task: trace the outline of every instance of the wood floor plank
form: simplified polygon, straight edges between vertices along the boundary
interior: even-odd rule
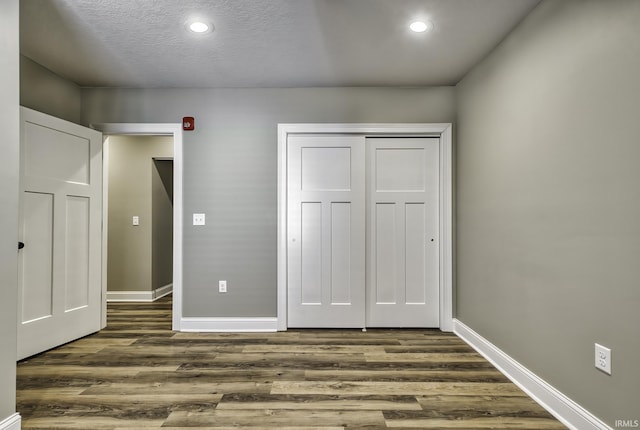
[[[308,354],[360,354],[364,353],[373,354],[385,354],[385,347],[377,345],[311,345],[289,344],[262,344],[258,345],[246,345],[241,352],[246,354],[253,353],[278,353],[297,354],[301,353]]]
[[[216,362],[245,364],[254,363],[259,364],[263,362],[276,363],[282,362],[289,363],[301,362],[312,363],[337,363],[352,362],[365,363],[366,361],[363,354],[353,353],[343,353],[339,354],[327,353],[246,353],[237,353],[239,354],[227,353],[217,354],[212,361]]]
[[[446,381],[459,382],[508,382],[509,380],[501,373],[494,369],[470,369],[452,369],[448,370],[434,369],[429,370],[375,369],[365,370],[343,369],[319,370],[305,370],[304,375],[305,379],[309,381],[329,381],[337,379],[351,381],[398,381],[421,382],[442,382]]]
[[[69,376],[98,377],[107,376],[114,376],[131,377],[148,370],[150,368],[133,365],[125,367],[66,365],[62,364],[58,365],[45,365],[41,366],[20,364],[17,368],[18,378],[20,379],[39,376],[53,378],[60,375]],[[180,367],[175,364],[170,366],[161,366],[153,369],[159,372],[174,372]]]
[[[261,430],[343,430],[346,428],[342,426],[318,426],[316,422],[316,425],[310,426],[289,426],[291,425],[283,426],[278,425],[272,426],[267,425],[227,426],[210,426],[202,425],[185,427],[179,426],[163,426],[162,429],[177,430],[192,430],[195,428],[202,430],[242,430],[259,428]],[[117,427],[112,430],[138,430],[138,428],[132,427]]]
[[[49,430],[54,429],[67,430],[112,429],[121,427],[132,426],[136,429],[161,428],[164,422],[164,419],[147,419],[143,418],[127,419],[122,419],[110,417],[84,417],[81,419],[74,417],[52,417],[48,418],[33,418],[22,421],[22,430],[37,429],[45,429]]]
[[[383,348],[385,353],[432,353],[436,352],[443,353],[474,353],[475,351],[469,346],[465,344],[448,342],[447,343],[435,342],[432,344],[415,345],[385,346]]]
[[[341,396],[319,395],[308,396],[300,395],[278,395],[270,394],[266,395],[254,394],[226,394],[216,409],[221,410],[227,409],[240,410],[253,410],[257,409],[274,410],[282,409],[289,410],[345,410],[414,411],[423,411],[415,396]]]
[[[167,356],[172,357],[179,356],[183,354],[198,354],[207,355],[214,353],[239,354],[243,352],[244,347],[236,345],[228,344],[212,345],[206,342],[194,344],[178,344],[170,343],[166,345],[155,345],[135,342],[130,345],[126,349],[126,353],[135,357],[136,356]],[[122,350],[122,347],[108,346],[98,351],[101,355],[120,354]]]
[[[193,404],[199,407],[203,404],[214,407],[221,401],[223,393],[208,393],[204,394],[198,393],[179,393],[155,394],[151,395],[147,394],[130,394],[126,396],[127,402],[123,402],[122,394],[109,394],[89,395],[85,394],[70,396],[59,396],[54,404],[65,406],[71,405],[76,406],[119,406],[126,405],[130,408],[134,406],[147,405],[158,405],[162,406],[171,405]],[[21,404],[26,404],[34,399],[26,398]]]
[[[181,394],[155,395],[151,396],[147,395],[128,395],[126,404],[120,395],[108,395],[90,396],[86,395],[63,397],[56,398],[53,402],[38,401],[31,399],[21,399],[22,413],[26,414],[30,420],[40,418],[74,417],[80,421],[99,416],[103,418],[132,419],[142,418],[147,419],[159,419],[166,420],[170,413],[176,411],[184,411],[195,412],[215,409],[222,396],[221,394]]]
[[[170,328],[150,329],[143,330],[139,329],[131,329],[127,330],[123,329],[116,329],[108,327],[98,333],[93,335],[97,338],[103,339],[126,338],[160,337],[171,338],[174,334],[170,330]]]
[[[386,426],[390,428],[406,428],[439,429],[475,430],[484,429],[541,430],[552,430],[567,429],[561,423],[555,420],[532,418],[492,417],[488,418],[454,419],[418,419],[386,420]]]
[[[40,373],[34,373],[35,369],[28,372],[21,372],[17,382],[18,389],[23,390],[45,386],[50,387],[87,387],[109,383],[125,382],[129,381],[132,377],[136,377],[141,371],[140,367],[128,368],[116,367],[108,368],[100,367],[93,372],[86,368],[81,371],[72,371],[65,369],[63,374],[60,369],[53,366],[40,366]],[[175,374],[175,365],[173,369],[164,367],[166,374]],[[73,367],[78,368],[81,366],[74,366]],[[143,369],[148,371],[148,367]]]
[[[142,383],[153,384],[159,381],[170,383],[183,383],[189,381],[198,381],[198,383],[236,383],[239,381],[250,381],[256,383],[269,384],[276,380],[300,380],[304,379],[304,370],[292,370],[276,368],[268,369],[241,369],[217,370],[188,370],[173,372],[159,372],[151,371],[138,373],[135,378],[137,383]]]
[[[373,426],[384,427],[385,421],[381,411],[331,411],[297,410],[216,410],[195,413],[185,412],[173,412],[166,421],[165,426],[177,426],[192,427],[217,425],[228,426],[256,426],[258,422],[263,426],[284,426],[288,425],[299,426],[316,426],[320,423],[325,426],[338,427],[369,427]]]
[[[62,387],[60,388],[38,388],[26,390],[17,390],[16,395],[19,403],[22,399],[26,399],[40,401],[49,401],[54,402],[58,399],[66,397],[74,397],[79,395],[87,388],[77,387]]]
[[[431,330],[292,330],[274,333],[179,333],[171,331],[171,296],[152,303],[108,303],[108,327],[100,332],[19,362],[17,373],[17,410],[22,414],[22,429],[140,430],[145,429],[256,429],[299,430],[447,428],[454,429],[560,429],[565,428],[454,334]]]
[[[445,414],[454,414],[470,416],[476,414],[481,414],[487,416],[505,415],[510,416],[542,417],[551,418],[550,414],[541,408],[536,408],[537,404],[530,398],[526,396],[481,396],[459,395],[452,396],[448,395],[436,395],[434,396],[419,396],[416,398],[424,411],[430,411],[434,414],[440,414],[437,416],[445,416]]]
[[[251,382],[209,383],[205,383],[198,381],[191,380],[183,383],[171,383],[160,382],[152,384],[146,383],[118,383],[95,386],[85,390],[80,394],[91,395],[100,395],[104,394],[126,396],[132,395],[147,394],[152,390],[153,395],[162,394],[208,394],[249,392],[254,393],[268,393],[271,389],[271,384]]]
[[[495,369],[488,361],[474,362],[432,362],[426,361],[418,362],[414,361],[396,362],[366,362],[363,355],[362,361],[340,361],[340,356],[336,355],[334,360],[314,361],[311,357],[303,360],[300,356],[296,360],[278,361],[267,361],[229,362],[221,359],[214,362],[190,362],[182,364],[179,370],[229,369],[240,368],[259,368],[263,369],[272,368],[316,370],[361,370],[365,371],[392,370],[462,370]]]
[[[367,362],[422,362],[426,361],[431,362],[482,362],[486,361],[479,353],[448,353],[434,352],[432,353],[387,353],[379,354],[365,353],[365,358]]]
[[[120,347],[130,345],[137,339],[109,339],[108,341],[92,338],[84,338],[56,348],[56,352],[63,353],[95,353],[111,346],[116,346]]]
[[[408,382],[404,381],[398,382],[342,381],[335,380],[333,381],[277,381],[273,383],[272,394],[302,394],[306,395],[319,394],[323,395],[338,394],[371,395],[379,394],[384,395],[414,395],[419,396],[439,394],[444,395],[467,395],[484,396],[488,395],[499,396],[526,396],[518,387],[511,383],[490,383],[440,382]]]
[[[417,337],[413,339],[403,339],[398,341],[399,345],[404,346],[413,346],[438,345],[451,344],[456,345],[465,344],[462,340],[454,336],[448,336],[433,337]]]

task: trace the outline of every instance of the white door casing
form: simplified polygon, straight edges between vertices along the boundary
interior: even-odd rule
[[[278,330],[286,330],[289,325],[288,304],[288,255],[289,249],[288,234],[288,189],[287,152],[288,140],[292,136],[339,134],[357,136],[361,138],[374,137],[431,137],[438,138],[438,149],[436,157],[438,166],[437,197],[437,209],[438,215],[437,236],[433,237],[437,249],[431,248],[430,252],[437,254],[438,264],[437,277],[438,290],[437,299],[429,298],[429,306],[435,306],[437,301],[438,314],[435,318],[438,322],[437,326],[444,331],[452,331],[452,188],[451,169],[452,165],[451,124],[280,124],[278,128],[278,316],[277,320]],[[430,227],[425,223],[425,231]]]
[[[96,123],[91,126],[100,131],[105,135],[169,135],[173,136],[174,181],[173,186],[174,190],[173,213],[173,294],[172,317],[172,329],[178,331],[198,331],[191,328],[195,325],[199,329],[201,328],[196,324],[192,324],[191,319],[182,316],[182,276],[183,218],[183,154],[182,150],[183,134],[181,123]],[[103,238],[103,294],[106,298],[107,273],[107,251],[108,225],[107,202],[105,198],[103,212],[104,221]],[[102,301],[104,314],[103,325],[106,325],[106,299]],[[108,196],[108,188],[103,188],[103,195]],[[104,183],[108,184],[105,178]]]
[[[97,331],[101,328],[102,277],[101,268],[102,166],[102,136],[99,132],[25,108],[21,108],[20,222],[19,236],[25,247],[19,251],[18,338],[18,359],[24,358]]]
[[[364,158],[364,139],[360,136],[325,135],[321,136],[290,136],[287,151],[289,181],[288,186],[288,286],[289,290],[288,311],[289,327],[363,327],[365,312],[364,240],[365,188],[363,164],[358,161]]]
[[[439,189],[439,138],[390,137],[386,138],[368,138],[366,143],[367,157],[367,302],[366,323],[368,327],[439,327],[439,221],[438,195]]]

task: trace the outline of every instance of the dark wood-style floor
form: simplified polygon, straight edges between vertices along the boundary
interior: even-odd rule
[[[288,430],[298,429],[391,428],[472,429],[566,429],[456,336],[433,330],[296,330],[281,333],[239,334],[178,333],[171,331],[171,300],[166,298],[151,304],[109,304],[108,328],[96,334],[18,363],[18,410],[23,418],[23,429],[135,429],[158,428],[179,429],[196,428],[207,429],[254,428]]]

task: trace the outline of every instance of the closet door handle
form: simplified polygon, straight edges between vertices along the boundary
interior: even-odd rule
[[[19,241],[18,244],[18,250],[19,250],[23,249],[25,245],[24,242]]]

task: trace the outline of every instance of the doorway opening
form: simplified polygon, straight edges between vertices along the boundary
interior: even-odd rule
[[[182,289],[182,124],[146,124],[112,123],[92,125],[104,133],[103,209],[103,296],[110,301],[153,301],[173,292],[172,319],[172,330],[180,330]],[[103,300],[102,322],[103,328],[107,323],[107,300]],[[142,163],[136,167],[135,160]]]
[[[150,302],[172,293],[173,242],[173,136],[143,136],[108,136],[104,142],[104,153],[105,183],[104,204],[107,209],[108,236],[107,251],[107,302]]]

